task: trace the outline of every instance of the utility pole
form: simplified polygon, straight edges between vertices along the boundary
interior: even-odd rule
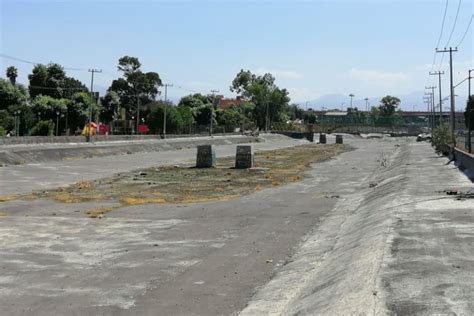
[[[450,56],[450,101],[451,105],[450,112],[451,138],[453,149],[453,151],[456,146],[455,131],[455,98],[453,78],[453,58],[452,53],[458,51],[457,47],[453,49],[451,46],[449,49],[444,48],[446,49],[440,50],[436,49],[437,54],[438,53],[444,53],[449,52]]]
[[[163,138],[166,139],[166,130],[167,112],[167,88],[169,87],[173,87],[173,84],[164,84],[165,90],[164,108],[164,113],[163,130]]]
[[[219,92],[219,90],[211,90],[212,98],[211,110],[210,125],[209,136],[212,136],[213,128],[214,105],[215,99],[215,94]]]
[[[136,135],[140,134],[139,133],[139,128],[140,114],[139,109],[140,111],[140,94],[138,94],[137,97],[137,113],[136,118],[137,118],[136,122],[135,126],[136,124]]]
[[[439,83],[438,87],[439,89],[439,112],[440,110],[439,117],[439,123],[441,126],[442,122],[442,92],[441,79],[441,75],[445,75],[444,71],[434,71],[436,72],[431,72],[428,74],[433,75],[438,75]]]
[[[89,69],[88,72],[91,72],[91,81],[90,96],[89,115],[89,121],[88,130],[86,138],[86,141],[89,142],[91,141],[91,133],[92,115],[92,105],[94,98],[93,92],[93,88],[94,74],[96,73],[100,73],[103,71],[101,70],[93,69]]]
[[[469,153],[472,153],[471,136],[472,127],[471,124],[471,114],[472,110],[469,106],[469,105],[471,98],[471,78],[472,80],[471,74],[474,70],[474,69],[469,69],[468,72],[468,98],[467,102],[468,116],[467,114],[468,122],[468,149]]]
[[[430,111],[431,99],[431,93],[425,93],[425,97],[423,98],[424,102],[427,106],[427,112],[432,112]],[[429,117],[428,115],[427,128],[431,128],[431,123]]]
[[[350,95],[349,95],[351,99],[350,100],[350,106],[352,109],[353,98],[355,95],[351,93]]]
[[[368,125],[369,114],[368,105],[369,98],[367,96],[364,100],[366,101],[366,124]]]
[[[432,131],[434,130],[435,124],[435,110],[434,93],[434,89],[437,87],[435,86],[431,86],[429,87],[425,87],[425,89],[429,89],[432,91],[430,92],[431,98],[431,121]]]

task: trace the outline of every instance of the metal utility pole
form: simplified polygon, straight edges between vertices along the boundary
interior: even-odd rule
[[[425,87],[425,89],[429,89],[431,90],[430,94],[431,96],[431,110],[430,108],[431,116],[431,122],[432,130],[434,130],[435,124],[435,105],[434,98],[435,94],[434,93],[434,88],[435,90],[436,86],[431,86],[429,87]]]
[[[453,148],[456,147],[455,130],[455,98],[453,78],[453,57],[451,53],[459,51],[457,50],[459,49],[450,47],[449,49],[440,50],[436,49],[437,54],[438,53],[444,53],[449,52],[450,56],[450,100],[451,106],[450,111],[451,139],[453,147]]]
[[[94,97],[93,92],[93,88],[94,74],[96,73],[100,73],[103,71],[101,70],[93,69],[89,69],[88,72],[91,72],[91,82],[90,95],[89,114],[89,121],[88,132],[86,137],[86,141],[89,142],[91,141],[91,132],[92,114],[92,105]]]
[[[436,72],[431,72],[428,74],[433,75],[438,75],[439,83],[438,87],[439,89],[439,112],[440,110],[439,117],[439,123],[441,126],[442,122],[442,92],[441,79],[441,75],[445,74],[444,71],[434,71]]]
[[[166,139],[166,130],[167,112],[167,88],[169,87],[173,87],[173,84],[163,84],[163,85],[165,89],[164,109],[164,113],[163,130],[163,138]]]
[[[215,99],[215,94],[219,92],[219,90],[211,90],[212,98],[211,110],[210,125],[209,136],[212,136],[213,128],[214,105]]]
[[[368,103],[369,99],[367,96],[364,100],[366,101],[366,124],[368,125],[369,114],[369,110]]]
[[[469,105],[471,98],[471,78],[472,80],[471,74],[474,70],[474,69],[470,69],[469,71],[468,69],[468,98],[467,102],[468,116],[467,114],[468,122],[468,149],[469,153],[472,153],[471,136],[472,127],[471,124],[471,114],[472,110],[469,106]]]

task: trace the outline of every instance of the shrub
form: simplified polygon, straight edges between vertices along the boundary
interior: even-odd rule
[[[5,134],[5,130],[3,126],[0,126],[0,137],[1,137],[5,136],[6,132]]]
[[[450,138],[450,134],[449,129],[446,125],[442,124],[435,129],[432,135],[432,139],[431,141],[432,145],[435,149],[436,154],[440,154],[447,155],[449,151]]]
[[[36,124],[32,129],[31,131],[31,135],[36,136],[53,136],[54,134],[55,125],[52,120],[47,120],[49,121],[41,121]]]

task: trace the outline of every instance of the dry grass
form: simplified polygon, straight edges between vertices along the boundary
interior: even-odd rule
[[[189,165],[177,167],[173,166],[151,168],[139,171],[122,173],[112,177],[98,181],[81,181],[73,185],[48,192],[33,194],[30,198],[47,198],[66,203],[78,203],[88,201],[104,201],[117,202],[124,206],[151,204],[182,204],[224,201],[236,198],[269,188],[275,188],[302,180],[307,176],[306,172],[312,163],[323,161],[348,150],[348,145],[318,145],[313,144],[255,154],[255,164],[260,168],[248,169],[234,169],[234,158],[217,159],[217,168],[193,168]]]
[[[238,198],[241,196],[239,195],[225,195],[217,197],[199,196],[195,195],[191,195],[183,198],[179,200],[176,200],[176,203],[181,204],[190,204],[194,203],[211,202],[225,201]]]
[[[158,197],[126,197],[122,199],[121,200],[122,204],[127,205],[133,205],[152,204],[161,204],[166,203],[166,200],[162,198]]]
[[[94,186],[93,185],[91,181],[80,181],[74,184],[74,186],[75,188],[81,190],[86,189],[90,189]]]
[[[103,215],[111,211],[115,208],[111,207],[103,207],[101,208],[92,209],[85,211],[85,214],[90,218],[95,218],[100,217],[98,218],[105,216]]]
[[[11,195],[0,195],[0,202],[5,202],[14,200],[18,198],[18,196],[14,194],[9,194]]]

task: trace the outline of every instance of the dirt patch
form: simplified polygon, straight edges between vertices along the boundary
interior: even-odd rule
[[[217,159],[217,167],[200,169],[190,165],[168,166],[118,174],[112,177],[94,181],[82,181],[68,187],[64,187],[54,190],[26,195],[22,198],[29,200],[40,199],[51,199],[66,203],[78,203],[92,201],[103,201],[118,202],[123,206],[149,204],[180,204],[222,201],[233,199],[265,189],[299,181],[308,176],[305,172],[309,169],[311,164],[325,160],[350,149],[348,145],[324,145],[312,144],[258,153],[254,156],[256,168],[250,169],[233,169],[235,161],[233,157]],[[103,209],[87,211],[89,217],[99,217],[108,212]]]

